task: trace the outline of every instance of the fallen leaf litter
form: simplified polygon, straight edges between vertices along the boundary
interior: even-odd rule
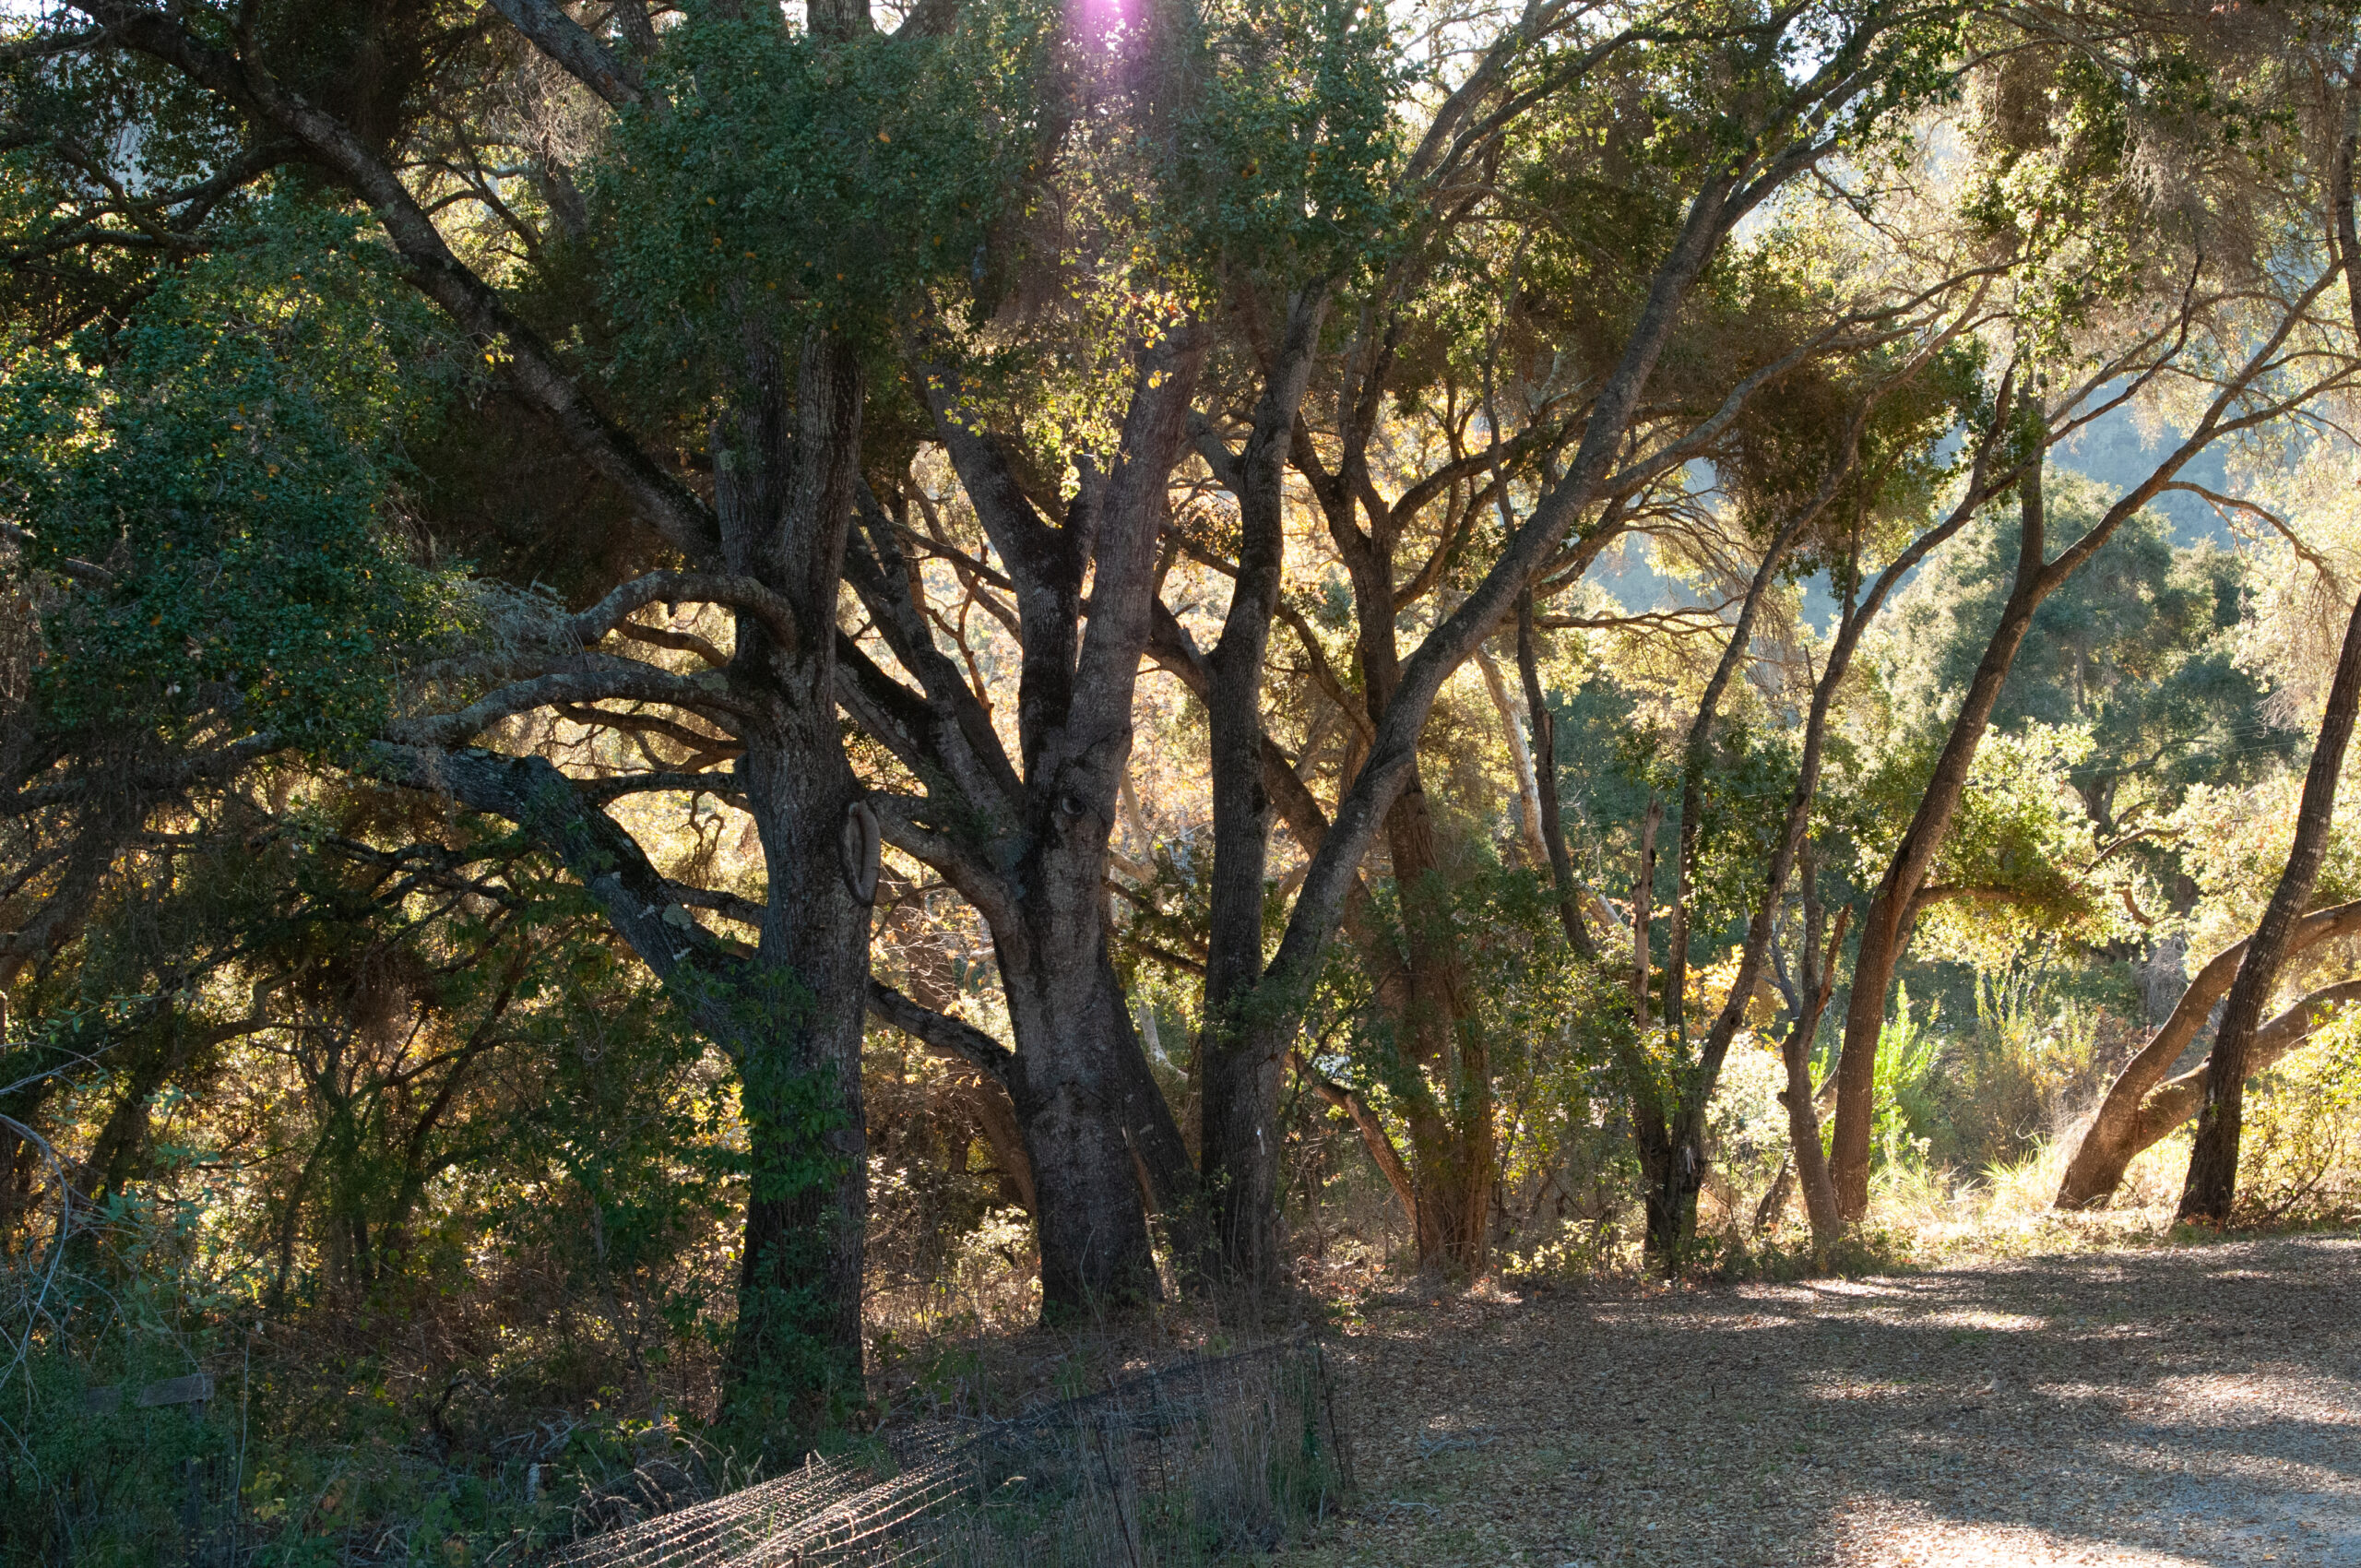
[[[1752,1565],[2361,1564],[2361,1238],[2315,1236],[1964,1265],[1892,1278],[1681,1290],[1479,1291],[1370,1298],[1334,1348],[1362,1497],[1316,1544],[1283,1554],[1285,1568],[1406,1568],[1427,1564]]]

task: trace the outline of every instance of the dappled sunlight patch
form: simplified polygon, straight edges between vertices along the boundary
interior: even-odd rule
[[[1904,1400],[1913,1397],[1916,1391],[1907,1384],[1895,1380],[1866,1379],[1845,1376],[1833,1379],[1819,1378],[1805,1380],[1805,1388],[1814,1397],[1824,1401]]]
[[[2152,1547],[2091,1539],[2082,1534],[1928,1516],[1896,1518],[1880,1511],[1840,1530],[1836,1547],[1840,1562],[1879,1564],[1880,1568],[2065,1568],[2069,1565],[2138,1564],[2140,1568],[2205,1568],[2214,1558],[2158,1551]]]
[[[2018,1333],[2037,1331],[2050,1327],[2050,1319],[2016,1313],[1971,1307],[1947,1309],[1925,1315],[1917,1320],[1924,1326],[1974,1333]]]
[[[1464,1297],[1389,1315],[1382,1334],[1351,1334],[1337,1351],[1367,1503],[1287,1568],[1457,1568],[1473,1563],[1952,1565],[2344,1563],[2361,1562],[2361,1483],[2348,1473],[2360,1406],[2355,1241],[2308,1237],[1997,1261],[1885,1279],[1537,1296],[1477,1313]],[[2227,1266],[2262,1277],[2223,1282],[2207,1276]]]
[[[1905,1291],[1886,1281],[1874,1279],[1852,1280],[1835,1279],[1811,1282],[1807,1288],[1812,1294],[1826,1297],[1866,1298],[1888,1298],[1907,1295]]]
[[[2349,1379],[2323,1379],[2314,1367],[2278,1372],[2234,1372],[2161,1379],[2155,1387],[2160,1397],[2181,1405],[2201,1408],[2208,1424],[2225,1425],[2244,1420],[2280,1421],[2295,1420],[2337,1426],[2361,1426],[2361,1393]]]

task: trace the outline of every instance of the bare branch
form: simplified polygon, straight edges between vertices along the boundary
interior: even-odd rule
[[[901,1028],[931,1047],[970,1063],[1005,1088],[1011,1087],[1020,1070],[1015,1053],[974,1026],[927,1008],[872,977],[869,983],[869,1010],[882,1021]]]
[[[399,720],[386,727],[386,737],[399,744],[448,747],[465,743],[500,720],[536,708],[601,700],[623,700],[666,704],[706,715],[714,711],[742,716],[749,710],[716,677],[684,678],[647,666],[619,661],[623,667],[553,673],[511,683],[456,712]]]

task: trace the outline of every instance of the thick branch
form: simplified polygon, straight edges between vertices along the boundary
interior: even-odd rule
[[[613,107],[621,109],[638,105],[642,101],[638,70],[635,65],[615,59],[601,43],[551,0],[489,0],[490,4],[552,61]]]
[[[387,727],[387,738],[400,744],[446,747],[463,744],[504,719],[538,708],[602,700],[636,701],[665,704],[698,712],[743,713],[743,705],[729,695],[719,683],[681,677],[645,665],[626,669],[597,670],[554,673],[512,683],[456,712],[399,720]]]
[[[2119,1072],[2064,1175],[2056,1205],[2062,1209],[2078,1209],[2104,1201],[2114,1191],[2130,1155],[2117,1156],[2141,1121],[2142,1105],[2185,1051],[2236,978],[2249,946],[2244,939],[2220,952],[2190,980],[2174,1011],[2148,1042]],[[2361,901],[2353,901],[2305,916],[2289,936],[2285,955],[2290,959],[2321,943],[2361,933]]]
[[[581,647],[591,647],[634,613],[652,603],[708,602],[730,607],[760,622],[783,650],[792,650],[801,645],[801,631],[789,601],[752,576],[668,571],[648,573],[618,586],[597,604],[566,621],[562,640]]]
[[[1019,1069],[1015,1053],[974,1026],[922,1006],[900,992],[872,978],[869,983],[869,1010],[882,1021],[900,1028],[941,1052],[958,1057],[983,1071],[1004,1088],[1009,1088]]]

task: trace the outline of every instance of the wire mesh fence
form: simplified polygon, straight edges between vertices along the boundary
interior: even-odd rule
[[[577,1543],[552,1555],[551,1568],[876,1568],[921,1563],[955,1568],[1172,1567],[1276,1542],[1292,1522],[1326,1513],[1351,1484],[1350,1462],[1320,1345],[1300,1337],[1217,1358],[1196,1358],[1120,1380],[1102,1392],[1042,1407],[1012,1420],[940,1422],[896,1436],[884,1456],[812,1462],[801,1470]]]

